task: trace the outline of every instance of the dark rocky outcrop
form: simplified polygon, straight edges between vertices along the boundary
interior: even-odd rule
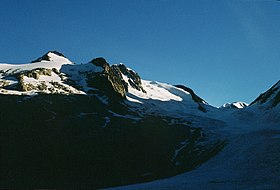
[[[91,73],[87,76],[88,80],[88,86],[91,87],[96,88],[104,92],[107,96],[111,98],[124,99],[126,98],[126,90],[127,88],[125,82],[122,78],[121,72],[119,68],[114,66],[110,66],[104,58],[96,58],[89,62],[104,69],[101,73]]]
[[[52,75],[52,71],[51,69],[43,68],[37,68],[30,71],[27,71],[23,73],[22,74],[30,78],[39,79],[39,78],[41,75],[50,76]]]
[[[64,86],[56,82],[50,82],[53,86],[51,89],[47,87],[47,85],[43,82],[40,83],[35,86],[29,83],[24,82],[24,76],[38,80],[40,76],[51,76],[53,71],[56,70],[58,73],[57,69],[38,68],[28,71],[24,71],[16,74],[14,76],[18,81],[18,83],[16,87],[16,90],[23,91],[37,90],[41,91],[48,90],[55,92],[54,88],[60,89],[66,92],[71,92],[71,90]]]
[[[33,85],[29,84],[25,84],[23,79],[24,75],[22,74],[21,73],[18,77],[18,82],[17,89],[21,91],[27,91],[31,90],[35,88]]]
[[[110,66],[108,62],[107,64],[107,61],[102,57],[97,58],[93,59],[89,62],[97,66],[102,67],[105,71],[109,71],[108,70]]]
[[[47,54],[52,53],[53,53],[59,56],[66,58],[63,54],[57,51],[49,51],[49,52],[45,54],[41,57],[40,57],[37,59],[33,61],[31,61],[31,63],[40,62],[44,60],[45,61],[51,61],[49,55]]]
[[[129,79],[128,81],[130,85],[131,86],[139,91],[141,91],[145,93],[146,93],[146,92],[142,86],[141,80],[140,76],[136,72],[132,70],[127,68],[124,64],[121,64],[117,65],[117,66],[123,74],[127,76]]]
[[[103,68],[103,72],[99,73],[90,73],[87,77],[88,79],[88,83],[89,87],[93,87],[98,89],[104,91],[107,96],[112,97],[117,97],[123,99],[127,98],[126,97],[126,92],[128,92],[128,85],[129,85],[134,88],[145,93],[147,93],[146,92],[142,86],[140,76],[135,72],[127,68],[124,64],[114,65],[110,66],[105,59],[100,57],[101,58],[96,58],[90,61],[90,63]],[[128,77],[128,83],[124,80],[122,75],[124,75]]]

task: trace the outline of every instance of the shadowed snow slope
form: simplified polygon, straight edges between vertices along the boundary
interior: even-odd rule
[[[280,79],[276,84],[272,86],[269,90],[262,94],[254,101],[250,104],[253,106],[261,108],[271,108],[279,106],[280,100]]]
[[[232,120],[227,123],[227,127],[223,129],[224,136],[227,136],[229,141],[227,146],[216,156],[198,168],[194,170],[177,176],[162,180],[146,183],[111,189],[172,189],[176,190],[191,189],[278,189],[280,185],[280,162],[279,158],[280,152],[280,122],[276,123],[271,123],[267,122],[263,123],[254,122],[254,116],[250,122],[239,120],[233,117]]]

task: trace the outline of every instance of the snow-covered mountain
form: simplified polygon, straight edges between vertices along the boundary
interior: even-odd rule
[[[244,102],[236,101],[238,102],[228,103],[227,103],[221,106],[220,108],[235,108],[240,109],[244,108],[248,106],[248,104]]]
[[[236,102],[224,105],[222,110],[211,106],[191,89],[182,85],[174,85],[141,79],[138,73],[123,64],[110,65],[104,58],[95,58],[87,63],[76,64],[57,51],[51,51],[31,62],[24,64],[14,64],[0,63],[0,90],[1,170],[0,174],[1,188],[56,188],[60,189],[71,188],[86,189],[110,187],[143,182],[169,177],[182,173],[179,177],[141,185],[122,187],[128,189],[160,189],[164,188],[181,189],[187,188],[196,189],[211,187],[225,188],[243,187],[252,187],[255,179],[262,181],[264,185],[278,185],[279,167],[279,145],[280,123],[279,82],[249,105],[242,102]],[[247,176],[254,176],[254,180],[248,182]],[[270,180],[261,177],[262,173],[268,175]],[[267,169],[259,168],[258,164],[263,164]],[[242,164],[248,172],[242,173]],[[270,153],[269,159],[263,156]],[[242,109],[225,109],[227,108],[244,108]],[[258,171],[260,175],[252,175]],[[270,146],[272,151],[267,151]],[[232,175],[227,171],[233,171]],[[198,184],[201,179],[202,185]]]
[[[133,104],[141,104],[146,106],[151,112],[156,111],[166,111],[175,114],[182,112],[181,114],[197,112],[198,109],[203,112],[207,111],[208,104],[198,96],[190,89],[181,85],[175,86],[154,81],[142,80],[136,72],[128,68],[124,64],[114,65],[110,66],[104,58],[98,58],[84,64],[75,64],[68,59],[62,54],[56,51],[51,51],[41,57],[30,63],[18,65],[10,64],[0,64],[0,94],[35,95],[39,93],[52,94],[82,94],[86,95],[103,93],[103,95],[110,96],[114,95],[126,99]],[[165,104],[160,103],[165,102]]]

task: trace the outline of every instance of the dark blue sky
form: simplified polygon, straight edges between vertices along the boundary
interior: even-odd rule
[[[0,62],[23,63],[33,60],[50,50],[59,50],[75,63],[88,62],[93,58],[101,56],[107,59],[111,64],[122,62],[139,73],[144,79],[155,80],[172,84],[183,84],[191,88],[209,103],[218,106],[224,103],[240,100],[250,103],[262,92],[266,90],[280,79],[280,2],[271,0],[245,0],[241,1],[229,0],[193,0],[102,0],[98,1],[90,0],[39,0],[0,0]]]

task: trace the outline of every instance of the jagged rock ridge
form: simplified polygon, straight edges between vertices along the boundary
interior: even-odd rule
[[[128,81],[131,86],[139,91],[142,91],[143,93],[147,93],[146,92],[143,87],[142,85],[140,76],[136,72],[132,70],[127,68],[124,64],[120,64],[118,65],[114,65],[119,68],[123,75],[124,75],[128,77]],[[126,91],[128,92],[128,90],[126,87]]]
[[[98,89],[102,91],[108,96],[112,97],[112,94],[116,94],[118,98],[125,99],[126,97],[126,92],[128,92],[128,85],[130,85],[137,90],[141,91],[145,93],[145,91],[142,86],[141,83],[141,79],[139,75],[135,72],[131,70],[130,70],[123,64],[109,66],[111,65],[103,58],[96,58],[92,60],[91,59],[90,63],[98,67],[102,67],[104,71],[98,72],[87,73],[86,77],[87,79],[88,87],[90,87]],[[123,75],[126,75],[129,79],[129,83],[128,83],[123,79]]]
[[[102,90],[110,96],[114,91],[121,98],[125,98],[126,96],[125,91],[126,93],[125,87],[125,83],[123,79],[122,80],[121,72],[118,67],[110,66],[104,58],[96,58],[89,62],[104,69],[102,72],[93,74],[88,76],[88,83],[90,87],[96,88]]]

